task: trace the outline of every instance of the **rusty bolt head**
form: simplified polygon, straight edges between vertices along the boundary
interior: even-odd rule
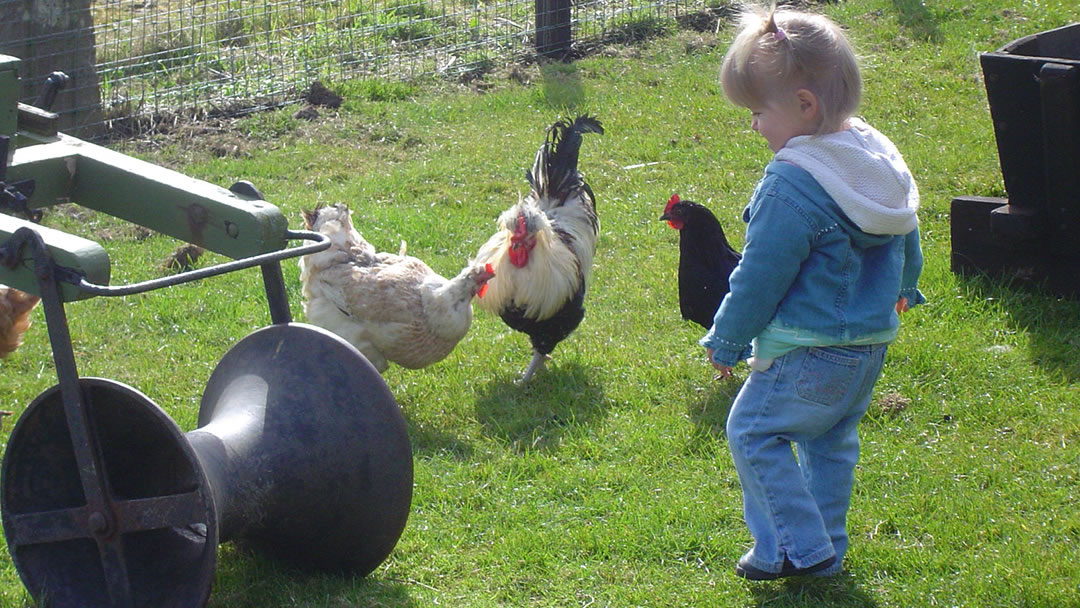
[[[108,521],[104,514],[97,512],[92,512],[88,518],[88,527],[93,534],[97,536],[102,536],[106,534],[109,528]]]

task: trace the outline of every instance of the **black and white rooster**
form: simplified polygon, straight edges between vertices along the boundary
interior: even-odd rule
[[[573,121],[559,120],[551,126],[526,177],[531,187],[529,194],[501,214],[497,221],[499,229],[480,249],[473,261],[475,265],[492,264],[495,277],[489,281],[485,298],[476,302],[479,307],[498,314],[509,327],[529,335],[534,356],[519,382],[527,383],[544,364],[557,344],[571,334],[583,320],[586,285],[596,248],[599,225],[593,192],[576,166],[584,133],[604,133],[600,121],[584,114]]]

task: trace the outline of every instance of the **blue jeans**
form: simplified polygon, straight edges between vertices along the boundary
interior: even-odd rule
[[[835,555],[836,563],[820,574],[839,573],[849,543],[845,527],[859,451],[857,426],[866,411],[883,366],[887,344],[863,346],[802,347],[776,359],[768,370],[751,372],[732,405],[726,428],[730,448],[743,491],[745,521],[756,543],[744,558],[754,567],[767,572],[780,572],[785,556],[798,568],[807,568]]]

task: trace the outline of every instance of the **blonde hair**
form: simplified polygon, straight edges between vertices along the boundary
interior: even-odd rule
[[[855,52],[839,26],[823,15],[776,8],[774,4],[770,9],[755,5],[743,11],[738,22],[737,35],[726,53],[721,69],[721,83],[725,94],[734,104],[745,107],[761,107],[767,102],[800,89],[807,89],[817,97],[821,120],[817,130],[818,135],[842,129],[845,121],[855,114],[861,97],[861,77]]]

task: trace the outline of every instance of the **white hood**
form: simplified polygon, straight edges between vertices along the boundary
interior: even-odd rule
[[[888,138],[861,120],[851,117],[848,129],[822,136],[799,136],[791,138],[776,155],[775,159],[793,164],[809,172],[854,223],[862,230],[870,234],[907,234],[917,227],[918,189],[910,172],[898,150]]]

